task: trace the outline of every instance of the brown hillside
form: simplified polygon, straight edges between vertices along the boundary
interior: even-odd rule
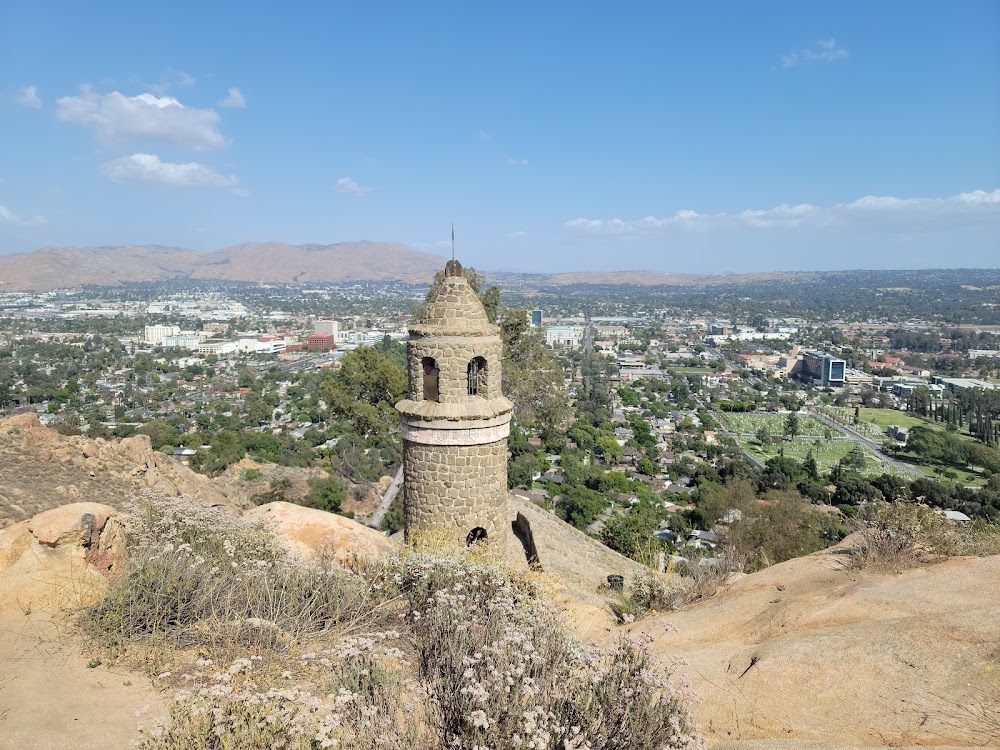
[[[41,425],[35,413],[0,419],[0,528],[30,518],[40,512],[83,500],[99,502],[117,507],[147,489],[166,496],[191,495],[208,504],[228,507],[236,512],[248,504],[226,483],[215,481],[196,473],[171,457],[153,450],[148,437],[139,435],[119,440],[88,439],[84,436],[66,436]]]
[[[560,285],[629,285],[652,286],[711,286],[781,280],[801,280],[809,278],[814,274],[782,272],[760,272],[740,274],[694,274],[662,273],[651,271],[613,271],[611,272],[574,272],[554,274],[546,279],[550,283]]]
[[[99,285],[113,285],[124,282],[151,281],[189,275],[203,260],[204,254],[195,251],[173,248],[128,245],[115,247],[47,247],[28,253],[0,256],[0,290],[26,290],[45,291],[71,286],[92,284]]]
[[[42,248],[33,252],[0,256],[0,291],[20,290],[46,291],[81,285],[116,285],[121,283],[151,281],[180,277],[237,281],[291,283],[395,280],[413,283],[428,283],[445,262],[443,257],[414,250],[402,244],[363,241],[323,245],[290,245],[278,242],[264,243],[246,243],[209,253],[181,249],[144,246]]]
[[[206,255],[204,263],[192,274],[194,278],[204,278],[240,281],[301,283],[364,280],[397,280],[416,283],[429,282],[444,263],[444,257],[416,251],[402,244],[361,241],[322,245],[290,245],[278,242],[264,243],[251,242],[223,249]]]

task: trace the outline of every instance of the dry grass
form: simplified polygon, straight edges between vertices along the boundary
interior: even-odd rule
[[[371,624],[381,602],[362,577],[332,563],[306,564],[292,557],[274,538],[268,526],[228,516],[222,512],[181,499],[146,497],[129,508],[126,539],[128,561],[122,574],[113,581],[105,598],[83,614],[85,632],[112,658],[127,656],[156,674],[175,668],[175,656],[188,651],[225,663],[245,655],[276,656],[309,639],[324,639],[364,618]]]
[[[647,642],[622,638],[606,649],[580,644],[564,629],[554,608],[541,597],[533,576],[516,574],[493,562],[488,545],[431,554],[411,549],[387,565],[348,572],[328,564],[307,565],[287,557],[268,529],[181,501],[148,498],[133,509],[128,534],[129,563],[104,600],[85,614],[84,625],[108,656],[142,661],[164,681],[180,686],[169,721],[142,734],[144,750],[309,749],[335,747],[345,750],[580,748],[615,750],[695,748],[701,745],[688,711],[691,695],[672,681],[672,664],[657,662]]]
[[[667,611],[674,611],[712,596],[726,583],[732,574],[742,569],[738,554],[731,546],[720,547],[717,557],[702,564],[694,561],[683,569],[660,574],[649,571],[638,576],[630,589],[608,603],[619,624],[626,624],[651,614]]]
[[[948,520],[928,508],[910,502],[874,502],[863,508],[860,519],[863,525],[858,543],[850,550],[850,563],[853,568],[890,572],[901,570],[919,563],[952,556],[979,556],[1000,554],[1000,527],[982,522],[959,524]]]

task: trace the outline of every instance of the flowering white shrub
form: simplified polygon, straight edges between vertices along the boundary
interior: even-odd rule
[[[168,723],[142,734],[144,750],[241,750],[338,748],[342,750],[659,750],[701,747],[688,711],[689,692],[671,682],[672,665],[657,663],[647,642],[623,637],[609,647],[584,646],[571,637],[530,581],[472,553],[449,557],[413,553],[365,577],[325,564],[303,564],[288,557],[266,529],[187,502],[146,497],[134,508],[128,543],[130,557],[124,572],[86,619],[91,631],[119,648],[145,642],[187,657],[191,670],[155,668],[164,684],[183,681]]]
[[[583,647],[564,630],[553,609],[522,582],[496,567],[412,556],[403,562],[399,577],[411,602],[407,618],[415,634],[421,675],[432,697],[434,711],[428,716],[438,731],[439,747],[533,750],[587,748],[606,750],[630,750],[642,748],[692,748],[701,746],[686,706],[694,696],[670,682],[671,665],[657,664],[647,642],[622,636],[611,648]]]

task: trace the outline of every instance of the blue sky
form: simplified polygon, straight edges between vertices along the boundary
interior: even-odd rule
[[[680,272],[998,266],[1000,262],[1000,2],[539,3],[53,3],[36,1],[0,5],[0,254],[51,245],[159,244],[211,250],[245,241],[332,242],[365,239],[399,242],[446,254],[453,220],[460,259],[485,269],[530,271],[648,269]]]

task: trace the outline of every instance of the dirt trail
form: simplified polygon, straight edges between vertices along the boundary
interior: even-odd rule
[[[167,697],[155,689],[144,675],[102,665],[89,669],[80,637],[64,617],[44,612],[7,611],[0,614],[0,750],[105,750],[130,747],[137,738],[139,725],[151,726],[153,718],[167,714]]]

